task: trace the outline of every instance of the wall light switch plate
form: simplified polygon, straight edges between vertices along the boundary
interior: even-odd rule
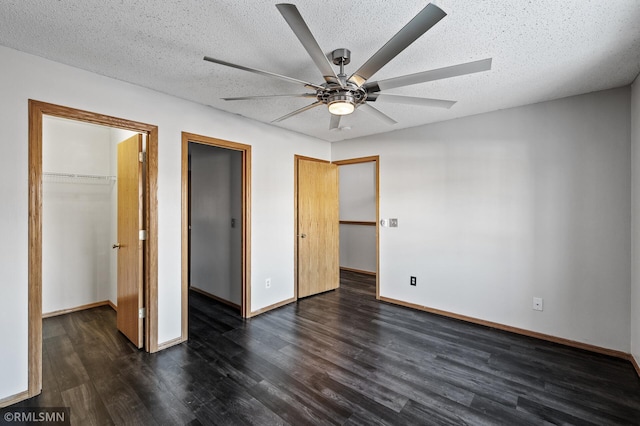
[[[396,218],[390,218],[389,221],[389,227],[398,227],[398,219]]]

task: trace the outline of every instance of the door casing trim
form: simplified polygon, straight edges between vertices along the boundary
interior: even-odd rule
[[[155,353],[158,349],[158,313],[157,309],[158,281],[157,197],[158,151],[158,130],[157,126],[91,112],[29,99],[28,104],[29,125],[28,132],[29,217],[28,224],[28,398],[38,395],[42,389],[42,162],[42,122],[45,115],[128,130],[147,134],[147,171],[145,205],[146,215],[144,219],[147,231],[147,237],[145,255],[145,274],[144,287],[147,315],[145,323],[145,351]]]

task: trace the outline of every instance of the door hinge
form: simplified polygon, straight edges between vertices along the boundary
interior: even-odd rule
[[[144,163],[146,159],[146,153],[144,152],[139,152],[139,162]]]
[[[147,318],[146,317],[146,309],[144,308],[140,308],[139,311],[139,319]]]
[[[141,241],[145,241],[147,238],[147,234],[146,230],[139,230],[139,240]]]

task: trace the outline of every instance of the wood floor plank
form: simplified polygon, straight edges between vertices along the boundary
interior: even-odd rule
[[[53,337],[46,339],[47,350],[52,371],[59,391],[63,391],[77,386],[88,381],[89,376],[71,341],[66,334]]]
[[[401,420],[398,424],[450,425],[469,425],[478,426],[511,425],[508,422],[492,418],[479,410],[459,404],[445,398],[435,396],[429,404],[423,404],[410,400],[401,413]]]
[[[277,413],[272,411],[239,385],[229,378],[224,378],[215,383],[216,397],[214,402],[218,403],[222,410],[230,414],[235,418],[240,419],[240,423],[246,424],[263,425],[282,425],[288,423]]]
[[[289,393],[286,389],[263,380],[255,386],[249,389],[249,393],[272,411],[277,414],[289,424],[295,425],[304,424],[327,425],[340,424],[335,422],[321,410],[317,410],[312,404],[306,404],[306,401],[300,401]]]
[[[290,364],[299,364],[300,369],[308,369],[312,374],[316,371],[321,371],[328,375],[333,379],[346,386],[356,389],[362,394],[396,411],[400,411],[408,399],[403,395],[376,382],[371,376],[367,377],[361,376],[348,369],[332,363],[322,358],[315,356],[311,353],[299,347],[295,347],[290,345],[279,351],[288,357]]]
[[[488,398],[480,395],[476,395],[473,400],[470,407],[482,413],[497,422],[502,422],[506,424],[510,424],[523,426],[528,425],[536,425],[540,423],[540,419],[538,417],[527,411],[517,410],[517,403],[505,405],[495,398]]]
[[[160,370],[156,370],[156,374],[169,388],[178,400],[194,411],[216,398],[216,389],[214,386],[217,381],[221,380],[223,376],[216,371],[210,368],[208,362],[202,359],[195,359],[190,362],[182,366],[178,365],[169,366]]]
[[[524,398],[520,398],[518,404],[518,409],[535,415],[538,418],[546,422],[553,424],[567,424],[574,425],[595,426],[605,424],[609,425],[611,423],[601,423],[596,419],[591,420],[576,416],[564,410],[556,408]],[[636,423],[628,423],[631,424],[638,424]]]
[[[43,322],[42,329],[43,339],[48,339],[46,338],[62,335],[67,333],[63,325],[63,320],[59,317],[52,317]]]
[[[345,385],[333,379],[326,374],[322,373],[318,373],[312,377],[310,382],[314,388],[352,411],[352,415],[346,424],[357,424],[356,419],[366,419],[370,424],[399,425],[401,417],[398,412],[372,399],[368,396],[351,387]]]
[[[152,425],[157,423],[151,414],[132,387],[132,383],[125,377],[115,374],[114,375],[101,378],[95,381],[95,387],[99,394],[111,418],[115,424],[137,424]],[[74,412],[74,406],[70,409]]]
[[[67,389],[61,393],[64,402],[64,406],[71,407],[70,414],[70,420],[71,424],[84,425],[110,425],[114,424],[108,412],[97,391],[91,382],[87,382],[73,388]]]
[[[271,351],[256,346],[250,361],[243,359],[234,359],[230,361],[243,365],[245,369],[251,369],[275,386],[289,398],[299,401],[300,410],[310,410],[322,413],[335,424],[342,424],[353,413],[344,409],[332,400],[317,392],[309,386],[305,372],[310,370],[303,364],[297,369],[290,359],[279,351]],[[311,374],[316,374],[314,370]]]
[[[134,384],[133,389],[153,418],[160,424],[179,424],[192,421],[197,418],[183,402],[178,400],[168,385],[158,378],[154,370],[150,366],[145,363],[132,364],[128,369],[122,369],[122,374],[127,377],[128,381]]]

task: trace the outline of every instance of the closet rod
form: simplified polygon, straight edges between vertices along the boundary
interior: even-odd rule
[[[43,172],[43,182],[56,183],[99,185],[109,185],[116,181],[116,176],[95,175],[67,173],[47,172]]]
[[[48,172],[44,172],[42,176],[49,177],[66,178],[85,179],[108,180],[115,180],[116,178],[115,176],[103,175],[94,175],[78,174],[66,173]]]

